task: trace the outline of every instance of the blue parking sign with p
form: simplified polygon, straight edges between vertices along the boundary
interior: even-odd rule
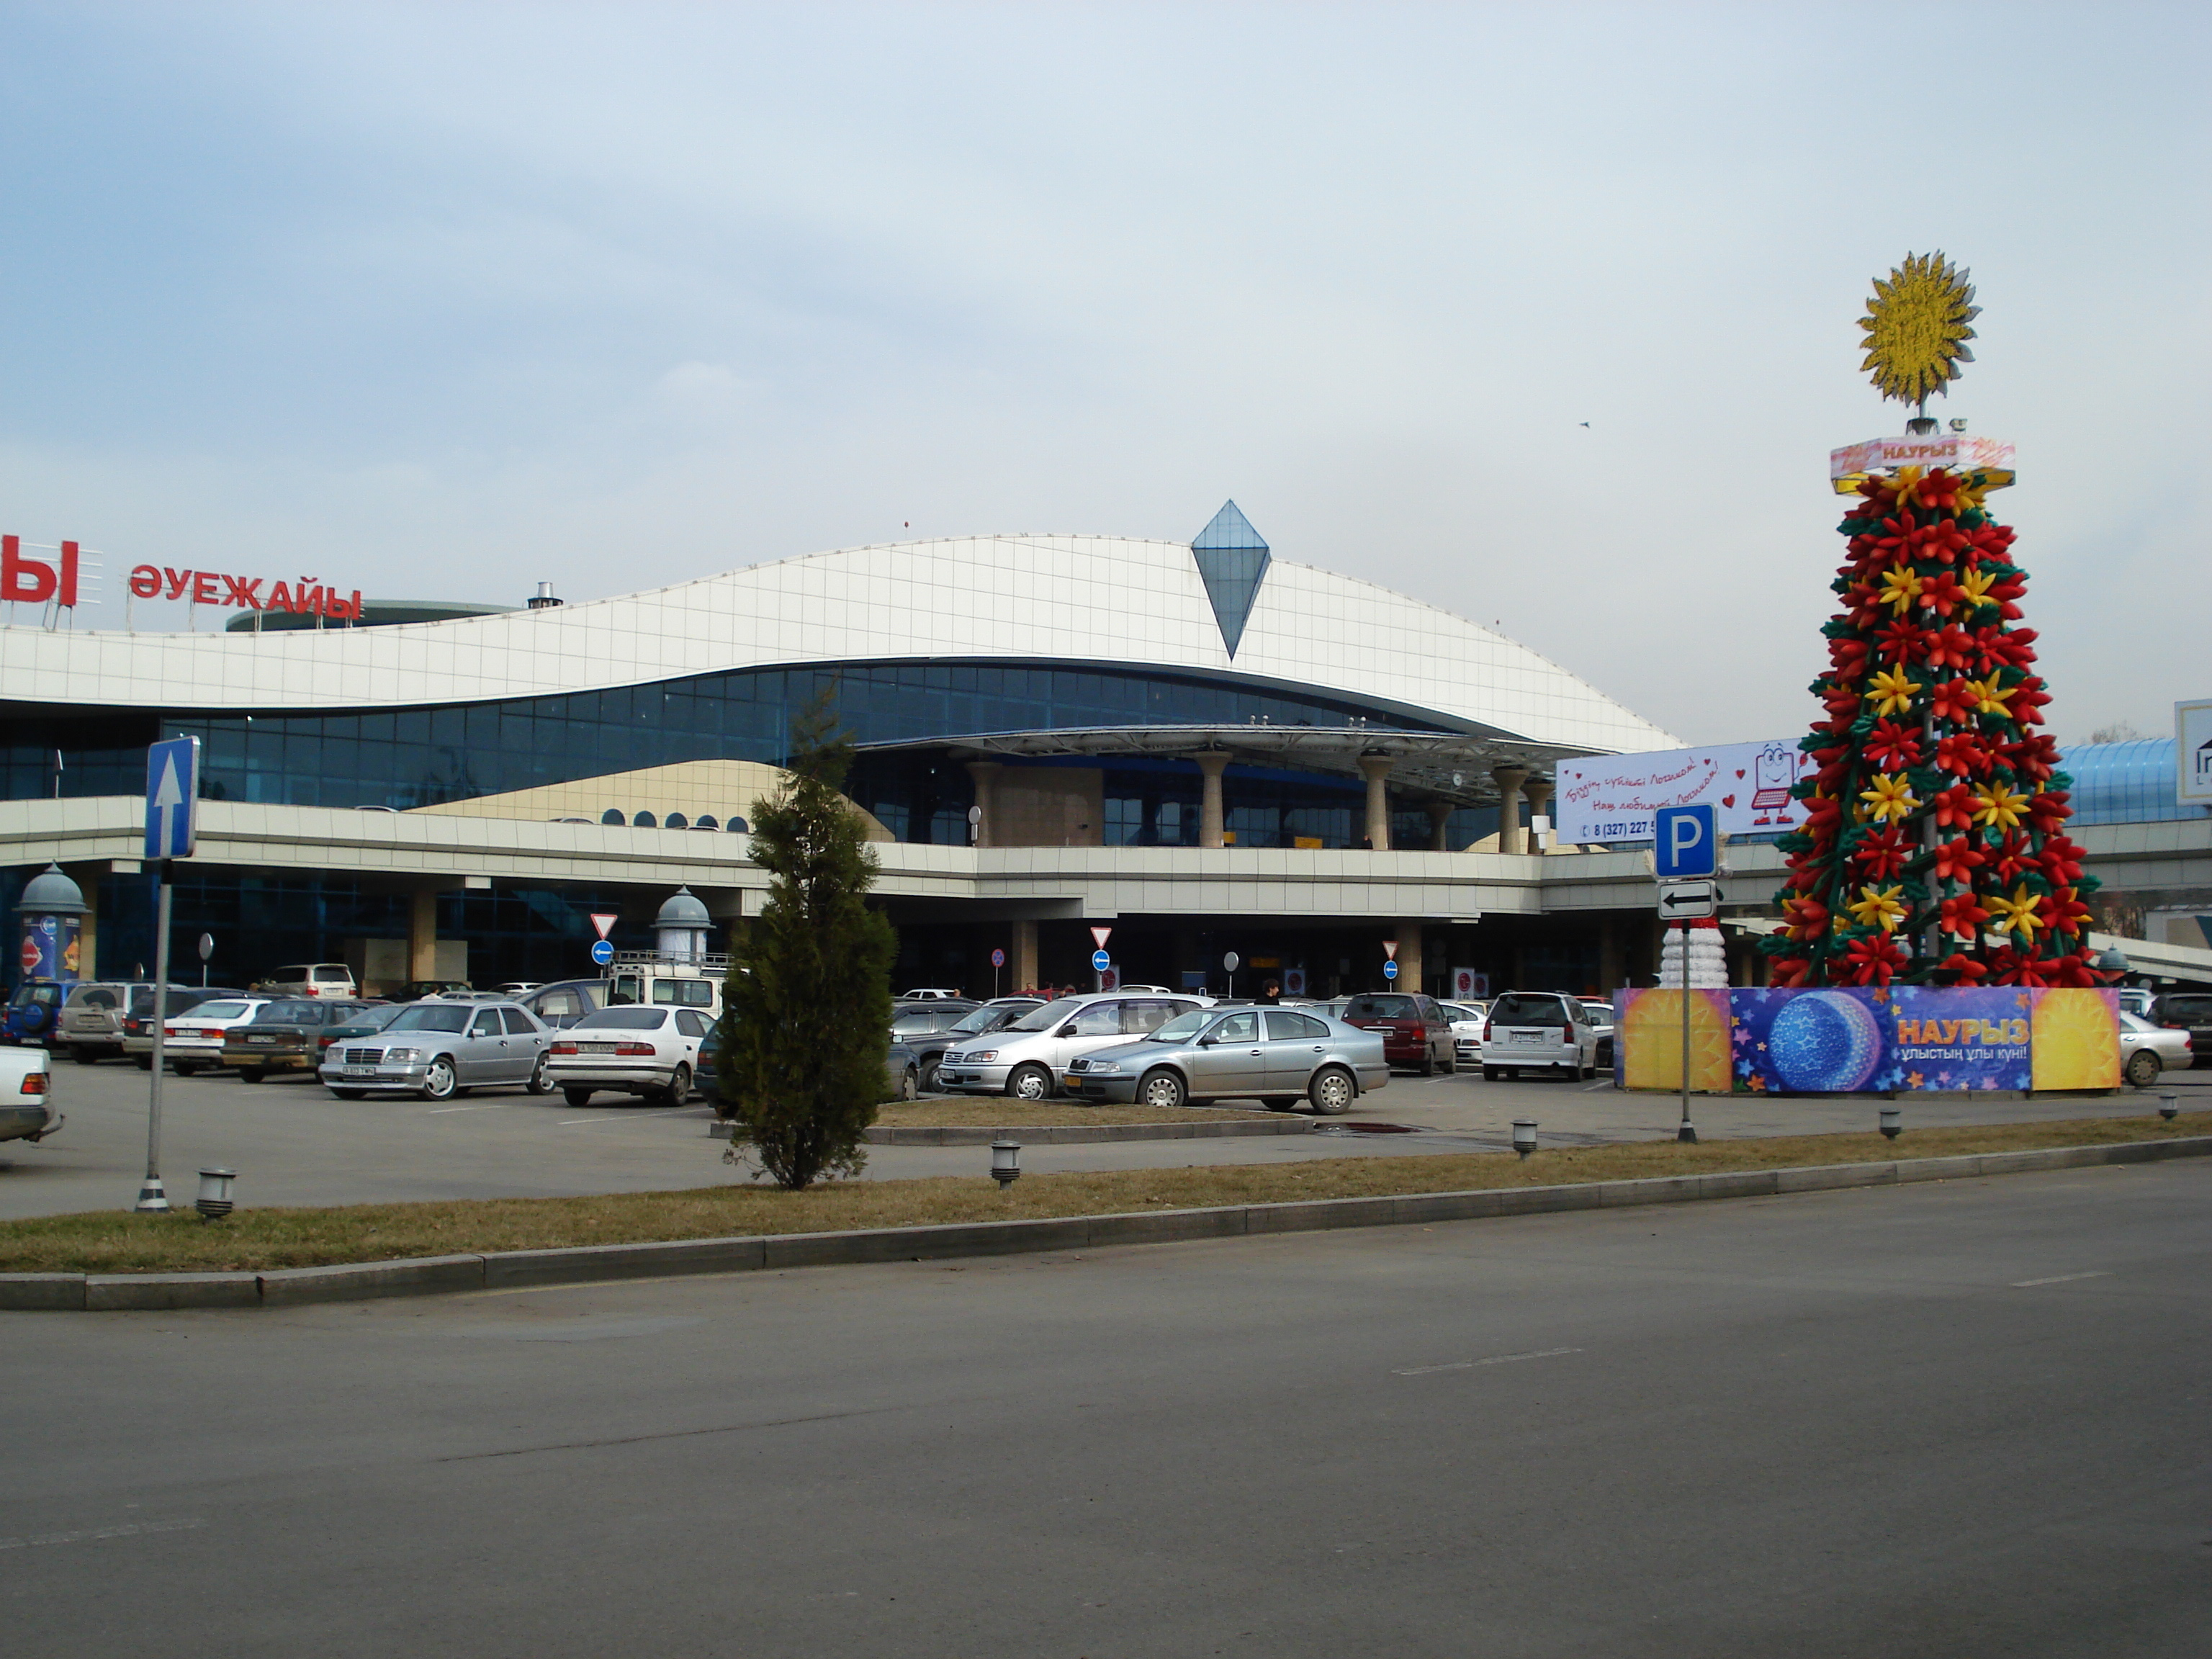
[[[1716,811],[1710,804],[1658,808],[1656,819],[1656,873],[1662,878],[1710,877],[1717,872],[1717,842]]]

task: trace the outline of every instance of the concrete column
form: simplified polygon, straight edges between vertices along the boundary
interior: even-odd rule
[[[1528,803],[1532,817],[1543,815],[1554,790],[1553,781],[1531,778],[1523,784],[1522,793]],[[1532,830],[1528,850],[1533,854],[1547,851],[1549,842],[1539,842]]]
[[[1194,757],[1203,774],[1200,847],[1218,848],[1224,846],[1224,819],[1223,774],[1231,757],[1225,751],[1210,750],[1198,752]]]
[[[1038,924],[1034,921],[1017,921],[1012,923],[1012,942],[1010,986],[1016,989],[1034,989],[1039,982]]]
[[[1623,985],[1626,961],[1621,920],[1614,912],[1601,913],[1599,922],[1599,992],[1601,996],[1609,997]]]
[[[437,979],[437,935],[436,927],[438,890],[434,888],[418,888],[410,894],[409,934],[409,980],[425,982]]]
[[[1359,769],[1366,782],[1365,832],[1369,846],[1376,852],[1389,849],[1389,817],[1386,780],[1395,767],[1395,758],[1389,756],[1362,756],[1357,758]]]
[[[1416,921],[1400,921],[1395,930],[1398,946],[1395,958],[1401,970],[1395,988],[1419,994],[1424,988],[1424,941],[1422,923]]]
[[[1500,789],[1500,814],[1497,850],[1502,854],[1519,854],[1522,850],[1520,813],[1521,790],[1528,775],[1526,769],[1514,766],[1502,766],[1493,769],[1492,775]]]
[[[982,815],[976,824],[973,845],[981,848],[994,846],[994,799],[995,779],[1002,769],[1001,763],[989,761],[966,762],[966,768],[974,783],[975,802]]]
[[[1451,802],[1432,801],[1425,805],[1431,826],[1429,850],[1441,852],[1449,850],[1447,839],[1447,822],[1455,808]]]

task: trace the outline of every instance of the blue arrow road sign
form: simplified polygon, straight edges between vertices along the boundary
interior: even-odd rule
[[[614,948],[609,941],[602,939],[592,942],[590,951],[591,960],[597,964],[604,967],[612,963],[615,956]]]
[[[1094,969],[1103,972],[1111,965],[1111,958],[1109,954],[1105,949],[1100,949],[1095,951],[1091,958],[1091,964]]]
[[[1658,808],[1656,823],[1656,874],[1662,878],[1712,877],[1717,870],[1717,840],[1715,809],[1709,804]]]
[[[191,856],[194,851],[199,765],[199,739],[196,737],[160,742],[149,746],[143,856],[149,860]]]
[[[1387,981],[1395,981],[1399,975],[1399,965],[1394,959],[1383,963],[1383,975]]]

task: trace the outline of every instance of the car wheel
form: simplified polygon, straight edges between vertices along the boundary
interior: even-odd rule
[[[88,1066],[97,1064],[100,1057],[96,1050],[80,1046],[71,1048],[71,1058],[76,1064]]]
[[[918,1066],[910,1063],[903,1069],[898,1097],[902,1102],[913,1102],[919,1098],[921,1091],[921,1073]]]
[[[2127,1082],[2139,1089],[2154,1085],[2163,1071],[2160,1058],[2154,1051],[2139,1048],[2126,1062],[2124,1074]]]
[[[174,1074],[181,1078],[196,1075],[202,1067],[195,1064],[188,1062],[173,1061],[171,1065]]]
[[[1351,1073],[1340,1066],[1330,1066],[1323,1068],[1314,1076],[1307,1097],[1320,1115],[1338,1115],[1349,1112],[1357,1096],[1357,1083]]]
[[[1457,1067],[1456,1053],[1449,1048],[1438,1065],[1443,1075],[1455,1075]]]
[[[1262,1103],[1269,1111],[1287,1113],[1295,1110],[1299,1097],[1269,1097],[1263,1099]]]
[[[533,1096],[544,1096],[550,1093],[554,1086],[550,1075],[550,1054],[541,1050],[526,1085],[527,1092]]]
[[[1437,1064],[1432,1053],[1425,1049],[1422,1057],[1415,1067],[1417,1074],[1424,1078],[1432,1077],[1436,1074]]]
[[[1158,1067],[1142,1076],[1136,1094],[1137,1103],[1154,1109],[1179,1109],[1188,1103],[1188,1091],[1182,1078],[1167,1067]]]
[[[240,1080],[246,1083],[258,1085],[264,1080],[266,1074],[263,1069],[252,1067],[241,1067],[237,1073]]]
[[[1481,1069],[1484,1080],[1494,1082],[1499,1080],[1501,1074],[1500,1068],[1485,1065]]]
[[[689,1065],[680,1061],[673,1072],[669,1083],[662,1088],[643,1091],[643,1097],[672,1106],[681,1106],[688,1102],[691,1091],[692,1074]]]
[[[568,1086],[563,1088],[562,1092],[567,1104],[574,1108],[583,1108],[590,1104],[594,1091],[588,1088]]]
[[[141,1071],[151,1072],[152,1061],[150,1054],[134,1056],[134,1062]]]
[[[930,1059],[922,1062],[917,1073],[917,1094],[935,1092],[937,1089],[937,1076],[939,1062],[938,1059]]]
[[[1006,1092],[1012,1097],[1031,1102],[1046,1100],[1051,1097],[1054,1088],[1051,1074],[1044,1067],[1033,1064],[1025,1064],[1017,1067],[1008,1079]]]
[[[357,1101],[364,1097],[364,1091],[357,1089],[343,1089],[332,1088],[330,1092],[337,1098],[343,1101]]]
[[[418,1092],[422,1099],[441,1101],[453,1097],[457,1093],[457,1080],[453,1062],[449,1056],[434,1057],[428,1068]]]

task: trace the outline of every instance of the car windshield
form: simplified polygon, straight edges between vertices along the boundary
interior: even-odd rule
[[[2168,995],[2160,1003],[2159,1011],[2162,1017],[2197,1021],[2212,1018],[2212,998],[2199,996],[2185,996]]]
[[[1079,1000],[1069,998],[1052,1001],[1030,1012],[1009,1027],[1011,1030],[1026,1032],[1049,1030],[1073,1015],[1083,1006]]]
[[[392,1023],[403,1010],[404,1005],[380,1004],[362,1007],[348,1018],[345,1023],[348,1027],[370,1030],[384,1029]]]
[[[569,1030],[601,1029],[639,1030],[658,1030],[666,1024],[671,1011],[662,1007],[625,1006],[611,1008],[587,1015]]]
[[[457,1033],[465,1029],[475,1011],[471,1006],[461,1005],[416,1003],[404,1006],[383,1029],[389,1030],[422,1030]]]
[[[954,1034],[979,1034],[996,1030],[1015,1011],[1002,1007],[984,1006],[970,1011],[949,1029]]]
[[[1147,1035],[1145,1040],[1168,1042],[1190,1042],[1212,1016],[1212,1010],[1197,1009],[1182,1013],[1169,1020]]]
[[[1492,1006],[1490,1017],[1494,1023],[1504,1025],[1562,1025],[1567,1023],[1563,1002],[1558,997],[1547,995],[1508,995],[1498,999]]]
[[[939,1029],[944,1016],[939,1011],[908,1010],[895,1016],[891,1026],[893,1033],[904,1035],[935,1033]]]
[[[210,1020],[234,1019],[246,1013],[250,1005],[242,1000],[214,1000],[198,1005],[189,1011],[198,1018]]]
[[[270,1002],[254,1015],[253,1023],[268,1024],[320,1024],[325,1006],[315,1001],[288,1000]]]
[[[1354,998],[1347,1006],[1344,1018],[1349,1020],[1370,1018],[1400,1020],[1417,1018],[1418,1012],[1413,998],[1405,995],[1370,995]]]

